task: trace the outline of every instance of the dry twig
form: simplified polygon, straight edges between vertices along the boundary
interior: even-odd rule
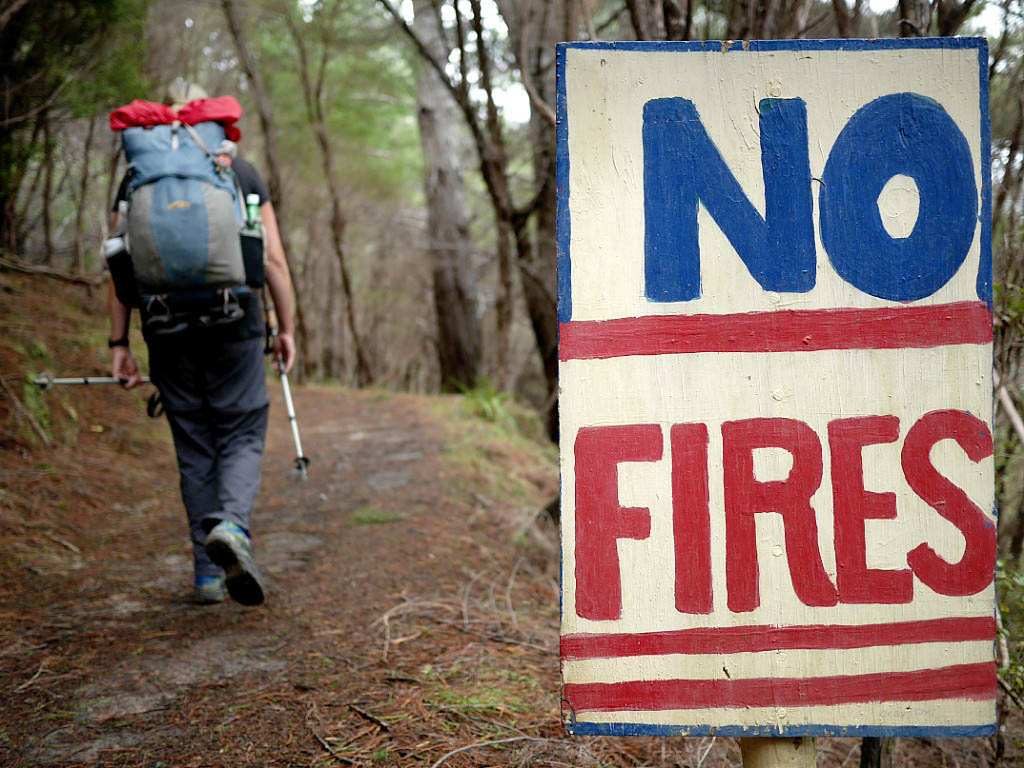
[[[101,274],[87,277],[68,274],[45,266],[25,264],[18,261],[0,256],[0,267],[23,273],[40,275],[57,279],[66,282],[93,287],[101,284],[105,279],[105,274]]]
[[[547,741],[547,739],[532,737],[517,736],[502,739],[479,742],[461,747],[450,751],[444,755],[432,764],[431,768],[437,768],[441,765],[449,758],[457,754],[477,748],[509,743],[525,741],[531,741],[535,742],[542,741]]]
[[[387,723],[375,715],[361,708],[354,703],[350,702],[348,706],[350,709],[365,719],[377,725],[382,730],[389,733],[390,729]]]
[[[41,675],[46,669],[46,659],[40,665],[38,669],[35,673],[29,680],[15,688],[13,692],[20,692],[30,687]]]
[[[52,447],[52,442],[48,435],[33,415],[25,407],[13,393],[7,385],[3,377],[0,377],[0,385],[7,397],[14,405],[17,412],[28,421],[43,443],[47,447]]]
[[[355,765],[357,763],[353,760],[337,754],[333,749],[321,736],[314,731],[310,731],[323,748],[333,757],[340,762],[351,765]]]

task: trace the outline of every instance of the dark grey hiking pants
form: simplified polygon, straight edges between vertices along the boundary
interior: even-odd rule
[[[262,338],[239,341],[188,344],[181,342],[150,344],[150,371],[154,383],[160,391],[171,428],[179,466],[181,495],[187,512],[197,575],[216,575],[221,570],[208,559],[203,546],[207,532],[219,521],[229,520],[250,531],[252,508],[260,486],[260,469],[267,427],[268,413]]]

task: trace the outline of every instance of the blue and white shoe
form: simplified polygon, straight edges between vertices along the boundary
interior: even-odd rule
[[[228,521],[221,521],[211,530],[206,539],[204,547],[211,560],[224,569],[227,592],[236,601],[243,605],[252,606],[261,604],[264,600],[263,580],[254,562],[251,541],[246,531],[235,523]]]
[[[194,582],[194,602],[201,605],[209,605],[222,602],[226,599],[225,581],[223,577],[219,575],[196,575]]]

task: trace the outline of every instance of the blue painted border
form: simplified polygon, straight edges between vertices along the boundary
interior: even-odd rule
[[[825,39],[809,40],[697,41],[639,41],[605,42],[601,41],[561,43],[558,47],[561,51],[568,48],[598,50],[650,51],[656,52],[705,51],[721,52],[744,51],[751,52],[793,50],[827,50],[862,51],[912,49],[983,49],[987,51],[987,40],[983,37],[942,37],[934,38]],[[984,67],[987,74],[987,57]]]
[[[980,41],[978,49],[979,63],[979,105],[981,116],[981,152],[980,156],[982,189],[981,228],[981,249],[979,269],[977,280],[977,294],[992,310],[993,304],[992,263],[992,210],[991,155],[991,122],[989,102],[989,88],[988,75],[989,57],[987,40],[983,38],[969,38]]]
[[[977,50],[979,58],[979,107],[981,119],[981,253],[976,286],[978,297],[992,308],[991,181],[991,125],[989,112],[988,65],[988,43],[985,37],[946,37],[942,38],[903,38],[739,41],[619,42],[583,42],[559,43],[556,48],[557,126],[556,131],[557,187],[556,228],[558,304],[558,323],[569,322],[572,318],[570,243],[571,225],[569,210],[569,159],[566,93],[566,53],[568,49],[667,52],[762,52],[795,50],[810,51],[868,51],[916,49]]]
[[[566,49],[574,44],[559,43],[556,47],[556,174],[557,192],[556,215],[556,255],[558,306],[558,323],[568,322],[572,316],[570,245],[571,224],[569,209],[569,159],[565,59]]]
[[[637,736],[677,737],[684,736],[767,737],[818,737],[822,736],[855,737],[871,736],[883,737],[948,738],[975,738],[992,736],[996,731],[996,723],[976,726],[862,726],[840,725],[794,725],[781,728],[772,726],[736,726],[718,727],[707,725],[685,726],[630,723],[584,723],[578,722],[565,722],[565,729],[570,735]]]
[[[871,40],[834,39],[829,40],[710,41],[654,42],[585,42],[561,43],[556,46],[556,144],[557,174],[556,240],[557,254],[558,318],[560,323],[571,321],[572,315],[570,246],[571,224],[569,210],[569,161],[566,92],[566,53],[567,49],[643,51],[730,51],[831,50],[858,51],[914,49],[977,50],[979,59],[979,107],[981,119],[981,249],[977,287],[978,296],[992,308],[991,123],[989,111],[988,44],[984,37],[956,37],[952,38],[890,38]],[[996,731],[996,724],[945,727],[909,726],[796,725],[782,728],[771,726],[741,726],[715,727],[708,725],[686,726],[633,723],[584,723],[573,720],[563,723],[568,734],[575,735],[642,736],[697,736],[720,735],[729,737],[866,736],[892,737],[971,738],[992,736]],[[564,558],[560,547],[559,576],[563,579]],[[561,588],[558,609],[563,609]]]

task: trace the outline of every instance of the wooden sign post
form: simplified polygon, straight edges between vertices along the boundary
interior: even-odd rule
[[[995,535],[992,440],[990,196],[987,49],[983,39],[944,39],[678,43],[572,43],[558,48],[558,170],[562,521],[562,656],[564,724],[571,734],[793,737],[776,743],[744,742],[749,765],[782,765],[777,746],[813,736],[980,736],[995,729],[994,586]]]

